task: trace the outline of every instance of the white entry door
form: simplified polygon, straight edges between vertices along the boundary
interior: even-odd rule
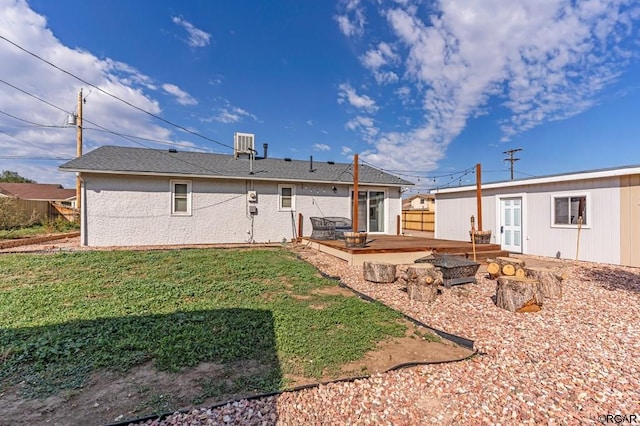
[[[501,246],[503,250],[505,250],[516,253],[522,253],[522,198],[506,198],[501,200],[501,222],[500,226],[501,240]]]

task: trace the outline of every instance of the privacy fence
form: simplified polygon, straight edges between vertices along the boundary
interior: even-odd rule
[[[435,211],[419,210],[402,210],[402,226],[404,230],[435,232]]]

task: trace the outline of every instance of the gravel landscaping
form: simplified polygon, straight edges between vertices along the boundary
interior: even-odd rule
[[[640,269],[521,256],[529,264],[544,262],[562,268],[566,275],[563,300],[546,300],[541,312],[517,314],[497,308],[492,299],[495,294],[495,282],[486,278],[482,270],[477,275],[478,283],[454,287],[441,293],[435,302],[428,305],[410,302],[401,285],[367,283],[362,278],[362,270],[314,250],[298,247],[299,255],[327,274],[340,276],[345,284],[433,327],[474,340],[480,355],[461,362],[406,368],[350,382],[334,383],[260,399],[237,401],[215,409],[199,409],[166,417],[161,421],[150,421],[144,424],[240,424],[245,425],[352,424],[379,424],[410,425],[430,423],[445,424],[584,424],[631,422],[640,422]],[[616,414],[627,417],[603,417]]]

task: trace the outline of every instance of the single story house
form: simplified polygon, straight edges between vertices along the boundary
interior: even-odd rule
[[[501,245],[503,249],[511,252],[545,256],[633,266],[640,266],[640,166],[630,166],[490,183],[481,184],[483,230],[492,230],[491,242]],[[435,192],[438,208],[435,230],[435,238],[461,240],[469,240],[470,217],[477,214],[476,185],[441,189]]]
[[[14,183],[0,182],[0,196],[12,197],[20,200],[31,201],[38,201],[55,202],[68,207],[75,207],[76,192],[75,189],[65,189],[62,185],[58,184],[19,183]]]
[[[412,196],[405,199],[403,205],[403,210],[410,210],[418,209],[422,210],[435,211],[435,196],[432,194],[417,194]]]
[[[111,146],[100,147],[60,166],[60,170],[78,173],[81,179],[81,245],[92,246],[283,242],[298,237],[300,214],[303,219],[301,236],[309,236],[312,232],[310,217],[352,217],[353,164],[269,158],[265,144],[263,157],[255,157],[255,150],[238,147],[233,155]],[[402,206],[401,189],[412,183],[367,165],[359,165],[358,181],[359,230],[365,230],[371,234],[396,234],[397,222]]]
[[[74,210],[76,202],[76,189],[65,189],[61,184],[16,183],[0,182],[0,198],[4,197],[14,199],[17,206],[20,212],[20,223],[25,224],[44,219],[54,219],[60,216],[65,216],[69,221],[74,221]]]

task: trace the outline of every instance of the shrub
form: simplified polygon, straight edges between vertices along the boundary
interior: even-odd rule
[[[42,224],[47,232],[63,232],[73,230],[75,230],[79,228],[78,224],[71,222],[61,215],[60,215],[53,218],[55,219],[45,218],[42,220]]]
[[[15,199],[8,197],[0,197],[0,229],[7,230],[18,228],[24,225],[24,216],[25,218],[24,210],[20,207]]]

